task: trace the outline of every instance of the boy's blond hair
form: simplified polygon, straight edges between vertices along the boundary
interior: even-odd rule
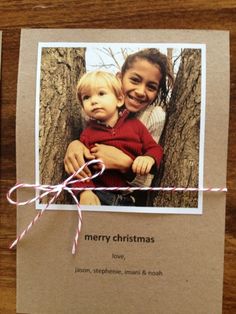
[[[108,88],[112,90],[117,98],[118,99],[123,95],[121,82],[116,76],[111,73],[103,71],[95,71],[91,72],[88,72],[83,75],[78,82],[76,89],[76,93],[79,100],[82,104],[82,101],[81,96],[84,90],[89,90],[94,86],[98,85],[98,80],[102,78],[106,83]]]

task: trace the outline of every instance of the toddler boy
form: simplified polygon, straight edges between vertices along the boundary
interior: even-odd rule
[[[129,156],[134,160],[132,166],[132,172],[135,174],[145,175],[149,173],[154,164],[158,167],[162,158],[163,152],[162,147],[156,143],[144,125],[137,119],[132,117],[131,114],[124,108],[124,98],[121,83],[119,79],[111,73],[100,71],[95,71],[84,74],[77,85],[77,95],[89,120],[88,124],[80,136],[80,140],[86,147],[90,149],[97,144],[103,144],[113,146],[119,149]],[[80,194],[80,204],[93,205],[134,205],[134,199],[130,193],[99,191],[82,191]],[[74,185],[77,187],[89,186],[92,187],[127,187],[127,175],[114,169],[105,170],[105,173],[92,181],[86,182],[81,182]]]

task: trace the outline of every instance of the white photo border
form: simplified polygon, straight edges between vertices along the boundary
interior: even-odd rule
[[[169,48],[178,49],[201,49],[201,99],[200,122],[199,156],[198,183],[198,188],[201,189],[204,187],[203,181],[204,169],[204,154],[205,132],[205,119],[206,97],[206,44],[176,43],[117,43],[105,42],[107,43],[95,42],[91,43],[87,42],[39,42],[38,45],[37,66],[36,79],[36,94],[35,117],[35,181],[36,185],[40,184],[39,159],[39,120],[40,98],[40,74],[42,50],[44,48],[76,48],[97,47],[99,46],[104,47],[119,46],[120,48],[125,47],[150,48],[165,49]],[[198,191],[198,207],[191,208],[185,207],[145,207],[123,206],[95,206],[81,205],[81,211],[108,212],[140,213],[178,214],[203,214],[203,191]],[[70,204],[52,204],[47,207],[47,210],[77,210],[76,205]],[[36,209],[42,210],[47,205],[40,203],[38,199],[36,202]],[[40,192],[36,192],[36,196],[38,196]]]

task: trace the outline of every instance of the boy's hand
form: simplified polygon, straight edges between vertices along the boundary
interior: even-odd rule
[[[138,156],[134,161],[132,165],[132,171],[137,174],[141,175],[145,175],[149,173],[151,169],[155,162],[154,158],[149,156]]]
[[[96,194],[91,191],[83,191],[80,195],[80,205],[101,205],[100,201]]]

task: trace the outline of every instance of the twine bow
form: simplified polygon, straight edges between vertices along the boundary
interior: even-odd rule
[[[99,176],[104,172],[105,168],[103,161],[96,159],[90,161],[86,163],[70,176],[66,180],[60,184],[56,185],[51,185],[31,184],[23,183],[17,184],[11,188],[7,194],[8,201],[12,204],[21,206],[30,204],[42,199],[46,196],[53,194],[53,195],[46,205],[35,217],[30,223],[23,231],[15,240],[10,246],[10,249],[17,245],[17,244],[33,226],[39,219],[48,208],[59,196],[62,191],[66,191],[70,193],[75,202],[77,208],[78,216],[78,223],[75,237],[74,238],[72,249],[72,254],[76,254],[75,253],[82,224],[82,215],[80,205],[78,200],[73,191],[93,190],[104,191],[102,190],[111,191],[155,191],[178,192],[227,192],[227,188],[203,188],[181,187],[70,187],[75,183],[79,182],[83,182],[87,180],[91,180]],[[19,188],[32,188],[39,192],[37,196],[33,198],[26,201],[18,202],[11,198],[11,194]],[[81,179],[71,180],[75,177],[87,166],[93,165],[94,164],[101,164],[101,169],[92,175],[92,176]]]
[[[16,205],[21,206],[30,204],[42,199],[47,196],[53,195],[47,203],[45,207],[40,211],[23,231],[15,240],[10,246],[10,250],[18,244],[18,243],[26,234],[41,217],[51,204],[58,198],[62,191],[66,191],[70,193],[75,202],[77,208],[78,216],[78,223],[76,232],[73,243],[72,250],[72,254],[76,254],[75,253],[82,224],[82,215],[80,205],[78,200],[73,191],[77,190],[79,189],[71,187],[71,185],[78,182],[82,182],[87,180],[91,180],[101,175],[105,171],[105,166],[103,162],[99,159],[95,159],[90,161],[86,163],[70,176],[66,180],[60,184],[56,185],[49,185],[33,184],[21,183],[17,184],[11,188],[7,194],[7,198],[10,203]],[[12,193],[21,188],[32,188],[39,192],[38,195],[31,199],[24,201],[19,202],[12,199],[11,196]],[[71,180],[75,177],[87,166],[93,165],[94,164],[100,164],[102,168],[91,176],[81,179]]]

